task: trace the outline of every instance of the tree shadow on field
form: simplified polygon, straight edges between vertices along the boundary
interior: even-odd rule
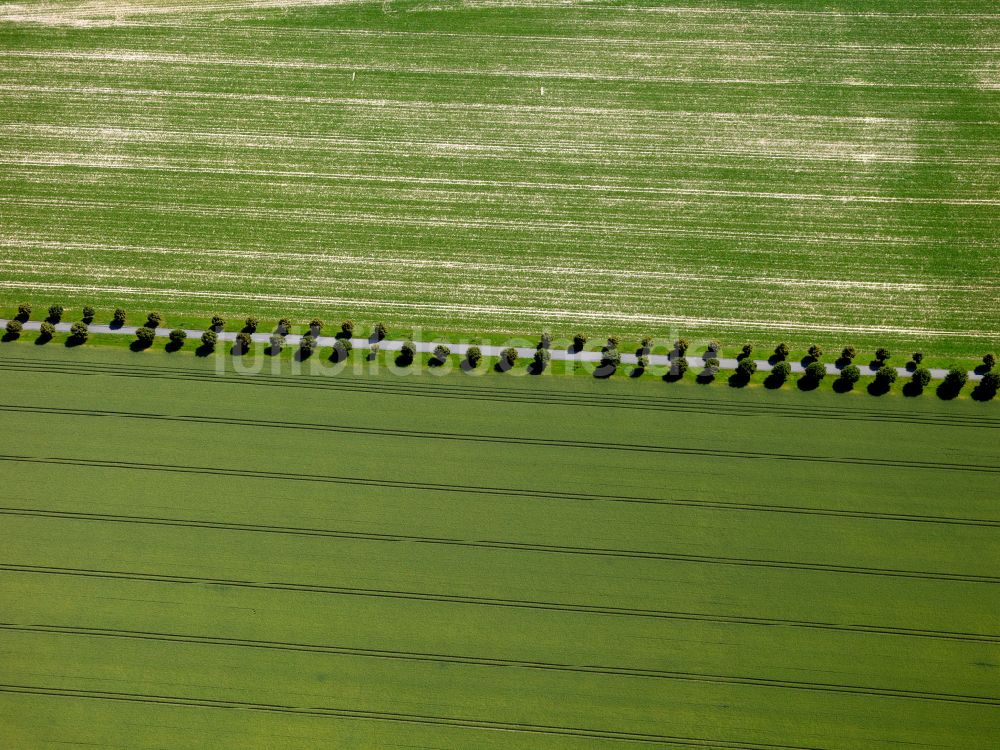
[[[202,344],[196,348],[194,352],[195,356],[203,358],[211,355],[215,351],[216,347],[214,345]]]
[[[273,357],[278,356],[282,350],[282,346],[276,346],[270,345],[265,348],[264,352],[266,356]]]
[[[772,373],[767,376],[764,381],[763,384],[766,389],[773,390],[779,389],[787,382],[787,378],[783,378]]]
[[[716,378],[716,373],[709,371],[703,371],[697,375],[695,381],[700,385],[707,385],[712,383]]]
[[[749,384],[750,378],[738,372],[731,375],[730,376],[727,381],[730,388],[744,388]]]
[[[611,364],[601,364],[593,371],[593,377],[597,379],[608,379],[616,373],[617,367]]]
[[[980,381],[970,394],[972,399],[976,401],[983,402],[992,400],[997,395],[997,390],[982,381]]]
[[[942,400],[953,400],[958,396],[961,390],[962,386],[956,386],[944,380],[936,389],[936,395]]]
[[[11,332],[5,332],[0,339],[4,343],[15,341],[22,335],[18,332],[17,333]]]
[[[129,345],[129,349],[133,352],[140,352],[144,351],[148,349],[152,346],[153,341],[144,341],[136,339],[132,341]]]
[[[905,398],[914,398],[920,396],[924,391],[923,386],[911,380],[903,385],[902,392]]]
[[[527,371],[529,375],[541,375],[546,370],[547,366],[533,361],[528,364]]]
[[[74,348],[80,346],[86,342],[86,337],[74,336],[71,335],[65,340],[64,345],[67,348]]]
[[[837,378],[833,383],[832,387],[835,392],[841,394],[850,392],[854,390],[854,383],[844,378]]]
[[[45,345],[51,341],[53,337],[51,334],[45,333],[40,333],[38,337],[34,340],[34,344],[37,346]]]
[[[414,362],[414,357],[404,353],[400,353],[395,356],[394,363],[395,365],[402,368],[411,366]],[[337,350],[335,348],[335,354],[331,358],[336,355]],[[336,359],[337,363],[342,360]]]
[[[302,347],[298,347],[295,351],[293,355],[293,360],[297,362],[303,362],[309,359],[313,356],[315,349],[303,349]]]
[[[174,353],[180,350],[184,345],[184,341],[168,341],[164,348],[165,351],[169,353]]]
[[[460,369],[464,372],[468,373],[473,371],[477,369],[466,356],[462,360],[460,364]]]
[[[803,376],[796,381],[796,385],[799,391],[807,392],[815,390],[819,387],[821,380],[807,376]]]
[[[891,383],[877,378],[867,385],[867,391],[871,396],[880,397],[888,393],[891,388]]]
[[[629,377],[634,379],[639,378],[643,376],[645,372],[645,368],[637,365],[631,371]]]

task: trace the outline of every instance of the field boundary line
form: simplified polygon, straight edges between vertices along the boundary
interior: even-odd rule
[[[922,700],[979,705],[1000,705],[1000,698],[980,696],[814,682],[627,667],[615,667],[595,665],[580,665],[512,659],[377,649],[291,642],[233,638],[229,637],[40,624],[30,625],[0,622],[0,630],[73,636],[116,638],[190,644],[223,646],[386,659],[492,667],[509,667],[547,671],[741,685]]]
[[[536,610],[578,614],[709,622],[739,625],[775,626],[973,642],[1000,643],[1000,635],[871,625],[830,623],[817,621],[679,612],[675,611],[485,597],[383,589],[354,588],[316,584],[301,584],[286,582],[268,582],[121,571],[43,566],[0,562],[0,572],[39,574],[114,580],[206,586],[228,586],[240,588],[417,601],[437,603]]]
[[[625,558],[712,565],[724,565],[905,578],[1000,584],[999,576],[881,568],[781,560],[770,560],[622,549],[569,546],[499,540],[483,540],[417,536],[398,534],[208,521],[204,520],[116,515],[0,507],[0,515],[47,518],[96,522],[153,525],[311,537],[348,539],[373,542],[394,542],[554,554]]]
[[[0,404],[0,411],[86,417],[131,419],[260,428],[302,430],[378,437],[527,446],[692,456],[711,458],[780,461],[869,466],[893,468],[963,471],[978,473],[1000,473],[1000,465],[956,463],[952,462],[842,456],[830,456],[645,444],[637,444],[546,438],[537,438],[469,433],[458,433],[408,430],[400,428],[378,428],[349,425],[286,422],[191,415],[181,415],[49,407],[31,407]]]
[[[740,742],[594,729],[495,721],[489,720],[387,712],[346,708],[304,707],[276,704],[268,704],[220,699],[72,689],[4,684],[0,684],[0,692],[43,696],[77,698],[190,707],[257,711],[350,719],[376,720],[403,723],[532,734],[551,735],[697,748],[710,748],[730,750],[823,750],[812,746],[808,747]]]
[[[224,467],[188,467],[175,465],[79,459],[60,457],[37,457],[0,454],[0,461],[128,470],[158,471],[249,478],[265,478],[278,480],[340,484],[415,490],[523,498],[535,500],[610,502],[707,508],[727,511],[738,510],[753,512],[775,512],[811,515],[825,515],[864,519],[977,526],[1000,527],[1000,520],[936,516],[911,515],[800,506],[786,506],[733,502],[644,497],[637,496],[578,493],[569,493],[556,490],[535,490],[525,488],[446,484],[331,475],[311,475],[231,469]]]

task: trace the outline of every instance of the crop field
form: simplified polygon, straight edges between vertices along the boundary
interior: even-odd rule
[[[902,746],[987,750],[1000,738],[1000,598],[995,417],[971,403],[850,401],[828,394],[805,403],[800,394],[692,390],[674,398],[646,383],[404,377],[239,375],[206,361],[152,352],[126,359],[119,351],[0,348],[0,418],[3,426],[0,585],[0,724],[4,748],[437,748],[725,748],[731,750],[895,750]]]
[[[0,305],[21,301],[163,310],[171,321],[240,315],[352,318],[443,332],[533,334],[539,331],[671,335],[807,345],[915,348],[940,356],[978,355],[996,345],[1000,220],[1000,13],[986,0],[610,2],[320,2],[316,0],[123,2],[53,1],[0,4]]]

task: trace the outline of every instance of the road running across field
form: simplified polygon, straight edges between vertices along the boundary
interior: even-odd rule
[[[556,360],[599,362],[603,355],[598,351],[586,351],[578,352],[562,349],[550,349],[551,359]],[[414,341],[414,345],[418,352],[431,353],[440,344],[448,346],[452,354],[464,355],[472,345],[435,341],[430,342]],[[90,333],[134,336],[138,327],[134,326],[114,327],[102,324],[93,324],[88,327]],[[383,340],[378,342],[380,349],[386,351],[399,351],[406,342],[402,340]],[[498,357],[508,346],[477,345],[484,356]],[[649,365],[669,365],[673,357],[669,355],[649,355]],[[739,361],[734,358],[718,358],[720,370],[735,370]],[[686,357],[691,367],[703,366],[706,356],[699,354],[687,353]],[[333,336],[318,336],[317,347],[332,347],[339,339]],[[877,370],[868,363],[854,362],[863,376],[873,376]],[[297,346],[302,338],[301,334],[288,334],[285,338],[285,346]],[[372,342],[367,338],[351,338],[351,343],[356,348],[368,348]],[[932,379],[944,379],[949,370],[941,368],[929,368]],[[255,343],[269,343],[270,333],[255,333],[250,335]],[[532,347],[514,347],[520,357],[532,357],[536,349]],[[806,369],[802,362],[787,360],[793,373],[802,373]],[[183,329],[190,340],[198,340],[205,331],[192,329]],[[634,354],[622,353],[621,360],[623,364],[636,364],[638,357]],[[41,321],[26,321],[23,325],[24,330],[37,331],[41,325]],[[237,332],[222,332],[217,335],[221,341],[235,341]],[[827,374],[839,375],[841,368],[834,363],[825,363]],[[765,371],[773,367],[772,361],[764,360],[755,360],[759,370]],[[72,323],[55,323],[56,332],[69,332]],[[157,337],[167,338],[173,329],[167,328],[156,328]],[[896,367],[896,372],[902,377],[909,376],[912,371],[904,367]],[[968,371],[969,381],[979,381],[982,376],[974,371]],[[7,320],[0,319],[0,327],[6,326]]]

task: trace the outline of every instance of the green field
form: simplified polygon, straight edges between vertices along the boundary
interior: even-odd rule
[[[397,2],[330,4],[292,0],[115,2],[57,1],[0,5],[0,303],[124,305],[134,317],[161,308],[170,321],[203,323],[208,315],[383,320],[392,327],[462,335],[592,332],[773,343],[880,346],[944,357],[978,356],[997,345],[1000,127],[1000,16],[986,0],[748,1],[683,3]]]
[[[0,586],[0,723],[4,747],[199,748],[677,748],[887,750],[907,746],[988,750],[1000,739],[1000,601],[995,414],[972,402],[851,399],[824,393],[798,394],[588,379],[238,375],[210,360],[148,352],[7,345],[0,347],[0,422],[3,426]]]

